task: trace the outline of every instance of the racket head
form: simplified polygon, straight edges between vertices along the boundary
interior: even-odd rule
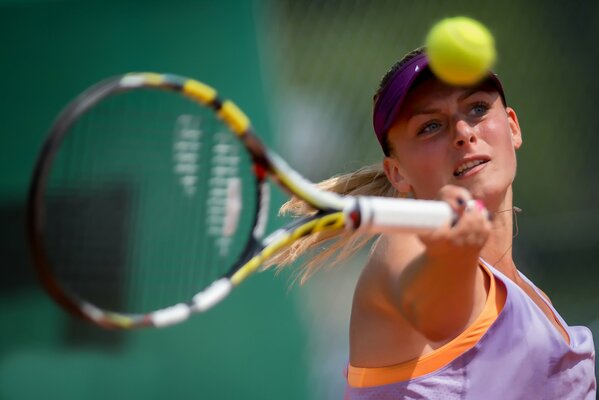
[[[250,121],[233,103],[221,100],[213,88],[183,76],[137,73],[110,78],[88,89],[67,106],[56,120],[39,155],[31,182],[28,204],[28,234],[35,266],[43,286],[58,303],[72,313],[107,328],[132,328],[178,322],[198,310],[197,294],[210,288],[210,296],[201,298],[206,308],[225,296],[228,289],[223,283],[249,258],[264,232],[268,210],[267,161],[264,148],[252,132]]]

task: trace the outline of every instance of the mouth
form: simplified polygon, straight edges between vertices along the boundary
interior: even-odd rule
[[[456,177],[464,176],[465,175],[470,171],[477,167],[477,166],[482,165],[488,162],[490,160],[479,159],[474,160],[466,161],[460,164],[455,170],[453,174]]]

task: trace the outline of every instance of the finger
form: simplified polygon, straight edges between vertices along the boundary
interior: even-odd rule
[[[450,185],[446,185],[439,190],[437,197],[439,200],[446,201],[457,209],[461,209],[465,208],[467,202],[472,199],[470,192],[466,189],[461,187]]]
[[[455,217],[451,224],[451,227],[455,225],[464,212],[467,206],[468,202],[472,200],[472,197],[469,191],[464,188],[456,186],[450,185],[445,185],[438,193],[438,199],[447,202],[453,210]]]
[[[475,212],[483,215],[486,220],[491,221],[492,219],[492,215],[485,206],[483,201],[478,199],[470,199],[470,200],[466,202],[465,212]]]
[[[491,228],[491,223],[488,219],[486,210],[478,210],[474,208],[469,208],[463,215],[456,225],[452,229],[452,234],[456,237],[463,237],[466,243],[475,244],[481,241],[486,241],[486,240],[490,234]]]

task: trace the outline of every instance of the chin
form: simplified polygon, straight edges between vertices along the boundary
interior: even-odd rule
[[[499,207],[503,204],[507,197],[511,192],[511,183],[507,185],[487,185],[483,187],[479,188],[474,188],[470,191],[473,197],[474,198],[482,200],[485,205],[489,210],[494,211],[495,208]]]

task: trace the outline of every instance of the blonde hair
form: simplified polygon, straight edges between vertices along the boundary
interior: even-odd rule
[[[370,241],[374,235],[361,234],[353,232],[333,233],[329,232],[311,235],[298,240],[271,259],[265,266],[280,269],[294,262],[304,255],[310,256],[309,260],[302,266],[298,272],[300,283],[304,283],[309,277],[327,262],[332,266],[348,258]],[[382,163],[377,163],[346,174],[335,176],[317,184],[322,189],[345,195],[364,195],[390,197],[398,197],[398,193],[388,180],[383,169]],[[382,78],[373,99],[375,103],[383,90],[392,78],[396,71],[412,59],[425,51],[424,47],[413,50],[393,65]],[[291,215],[297,217],[311,215],[316,212],[305,203],[294,197],[280,208],[280,215]],[[384,155],[389,156],[392,152],[392,148],[386,139],[382,144]]]
[[[374,235],[349,232],[339,233],[323,233],[311,235],[294,242],[291,246],[283,250],[267,263],[266,267],[276,266],[278,270],[294,262],[304,255],[309,255],[309,260],[300,269],[297,276],[300,277],[300,284],[304,282],[326,263],[331,267],[348,258],[370,241]],[[332,177],[317,184],[319,188],[345,195],[365,195],[391,197],[396,197],[398,193],[388,180],[383,170],[382,163],[363,167],[353,172]],[[279,214],[284,215],[290,215],[297,217],[311,215],[317,212],[298,198],[293,198],[281,206]]]

